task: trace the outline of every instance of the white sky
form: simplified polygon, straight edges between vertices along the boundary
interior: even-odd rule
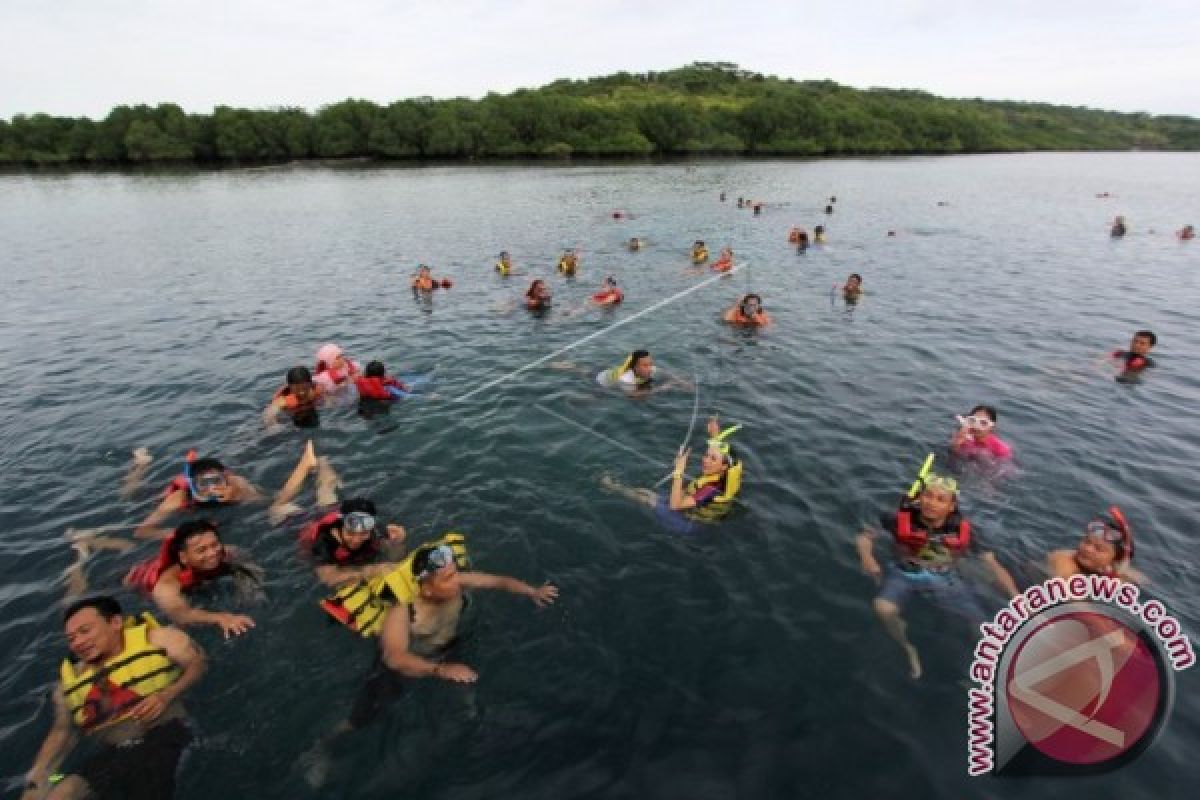
[[[1117,110],[1200,116],[1200,65],[1195,0],[1152,0],[1142,3],[1101,0],[892,0],[742,0],[736,2],[693,0],[242,0],[0,0],[0,117],[33,112],[101,117],[115,104],[176,102],[189,111],[208,112],[217,104],[254,108],[299,106],[311,109],[352,96],[382,103],[413,96],[471,96],[542,85],[556,79],[666,69],[698,61],[731,61],[754,71],[799,79],[830,79],[854,87],[920,88],[942,96],[1040,101]]]

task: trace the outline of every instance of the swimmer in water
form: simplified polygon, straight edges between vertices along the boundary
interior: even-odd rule
[[[315,382],[311,373],[306,367],[298,366],[288,370],[285,376],[285,385],[277,391],[263,413],[264,424],[269,430],[278,427],[280,413],[290,417],[295,427],[306,428],[317,427],[319,423],[318,408],[324,400],[324,390]]]
[[[825,233],[825,229],[823,225],[816,225],[814,231],[813,244],[822,245],[826,243]]]
[[[719,258],[709,266],[712,271],[721,273],[728,272],[733,268],[733,262],[734,254],[731,248],[726,247],[722,249]]]
[[[995,434],[998,417],[995,407],[987,405],[977,405],[965,416],[956,417],[960,426],[953,436],[950,445],[950,451],[957,456],[971,458],[988,457],[998,460],[1007,460],[1013,458],[1012,448]]]
[[[70,656],[60,667],[60,681],[51,694],[55,720],[26,775],[21,800],[85,798],[152,798],[168,800],[174,796],[178,765],[193,737],[181,698],[206,672],[205,652],[179,628],[158,625],[151,617],[125,618],[120,603],[108,596],[84,598],[68,607],[64,615],[65,640]],[[83,760],[73,759],[72,772],[53,786],[51,775],[73,750],[81,732],[94,746]]]
[[[549,309],[552,299],[551,291],[543,279],[534,279],[525,294],[525,306],[528,310],[540,312]]]
[[[849,304],[856,304],[861,298],[863,293],[862,278],[860,274],[856,273],[851,273],[847,278],[842,288],[843,299]]]
[[[809,246],[810,242],[808,234],[805,230],[800,230],[796,241],[797,253],[800,254],[805,254]]]
[[[879,527],[869,526],[858,535],[856,545],[863,571],[882,586],[874,601],[874,608],[886,631],[901,647],[907,657],[911,678],[919,679],[923,671],[918,651],[906,636],[906,624],[901,615],[904,606],[913,593],[922,594],[944,609],[966,618],[975,630],[987,618],[983,608],[959,571],[957,562],[970,555],[978,555],[990,570],[995,581],[1011,598],[1020,593],[1011,576],[992,553],[981,550],[977,534],[959,512],[957,482],[951,478],[928,474],[921,478],[905,498],[896,512],[882,515]],[[874,556],[874,541],[882,534],[894,540],[894,556],[885,570]]]
[[[1139,330],[1133,336],[1128,350],[1118,350],[1111,352],[1106,359],[1120,371],[1115,380],[1126,383],[1134,382],[1145,370],[1156,366],[1156,362],[1149,355],[1150,350],[1157,344],[1156,334],[1149,330]]]
[[[427,265],[421,264],[418,268],[417,272],[412,281],[411,285],[414,295],[418,293],[429,293],[439,288],[448,289],[452,287],[452,282],[448,279],[436,279],[432,276],[431,269]]]
[[[834,213],[834,209],[832,204],[825,206],[824,213],[830,215]]]
[[[568,249],[563,252],[557,264],[557,268],[560,273],[566,276],[573,276],[577,274],[579,263],[578,252],[574,249]]]
[[[771,325],[771,319],[762,306],[762,299],[758,294],[750,293],[745,295],[733,306],[724,313],[723,321],[735,325],[749,327],[765,327]]]
[[[335,344],[330,343],[321,346],[317,351],[315,360],[314,381],[321,388],[323,396],[330,396],[350,389],[354,383],[354,378],[360,374],[361,368],[358,362],[345,357],[342,348]]]
[[[595,375],[595,381],[602,386],[609,388],[619,388],[634,396],[641,396],[655,392],[678,388],[689,390],[695,389],[691,382],[670,375],[656,366],[650,352],[641,348],[632,352],[621,364],[602,371]],[[548,367],[559,370],[572,371],[590,374],[570,361],[551,362]]]
[[[1124,216],[1116,216],[1112,224],[1110,231],[1111,238],[1120,238],[1125,236],[1127,232],[1126,222]]]
[[[613,306],[622,302],[623,298],[623,293],[619,288],[616,281],[612,276],[608,276],[605,281],[600,290],[592,295],[590,299],[591,303],[598,306]]]
[[[514,274],[514,269],[510,254],[506,251],[501,251],[494,268],[498,275],[502,277],[507,277]]]
[[[1076,575],[1098,575],[1118,577],[1137,584],[1145,578],[1131,566],[1134,549],[1132,531],[1125,517],[1118,507],[1112,505],[1107,514],[1088,523],[1079,543],[1074,550],[1067,549],[1051,551],[1047,556],[1045,567],[1052,576],[1067,578]]]
[[[660,496],[653,489],[624,486],[610,476],[601,476],[601,486],[630,500],[655,509],[662,523],[675,532],[688,534],[699,533],[702,529],[694,523],[716,522],[728,515],[740,490],[742,478],[742,464],[727,440],[742,426],[736,426],[722,430],[716,417],[711,417],[707,426],[708,442],[700,463],[701,475],[694,480],[686,481],[685,474],[691,450],[687,447],[681,447],[674,461],[669,492]]]
[[[379,414],[388,413],[391,405],[411,393],[411,388],[398,379],[387,375],[385,366],[381,361],[375,360],[368,363],[363,375],[354,379],[354,383],[358,396],[358,411],[360,415],[369,418]]]
[[[628,249],[632,252],[640,251],[644,245],[644,241],[638,237],[631,237],[628,243]]]
[[[1183,241],[1188,241],[1194,239],[1195,235],[1194,226],[1190,224],[1183,227],[1177,234],[1178,238]]]
[[[707,261],[709,257],[709,251],[703,240],[696,240],[693,245],[691,251],[691,259],[694,264],[701,264]]]

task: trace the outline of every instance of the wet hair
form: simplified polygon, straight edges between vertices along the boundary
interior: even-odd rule
[[[419,580],[422,580],[421,575],[425,572],[429,565],[429,560],[431,555],[437,546],[423,546],[418,548],[413,557],[410,564],[412,575]]]
[[[814,229],[814,233],[823,233],[824,229],[823,225],[816,225]]]
[[[193,476],[202,474],[206,472],[217,471],[225,472],[226,467],[218,459],[211,457],[197,458],[189,463],[189,473]]]
[[[343,500],[339,508],[340,512],[343,516],[351,513],[360,512],[366,513],[372,516],[377,516],[377,508],[373,501],[365,497],[360,496]]]
[[[526,293],[526,297],[533,300],[535,296],[534,294],[535,290],[539,286],[544,286],[545,284],[544,279],[534,279],[531,283],[529,288]]]
[[[970,415],[974,416],[980,412],[986,414],[993,424],[998,423],[998,415],[996,409],[989,405],[985,405],[981,404],[976,406],[971,410]]]
[[[632,352],[630,356],[630,370],[634,369],[639,361],[643,358],[650,356],[649,350],[639,349]]]
[[[183,550],[190,539],[206,533],[211,533],[217,536],[219,541],[219,532],[216,525],[213,521],[205,519],[188,520],[176,528],[170,540],[169,549],[172,562],[177,563],[179,559],[179,555]]]
[[[857,279],[861,283],[863,279],[859,273],[851,273],[848,277],[848,279]]]
[[[1157,343],[1157,338],[1155,333],[1149,330],[1140,330],[1135,333],[1135,338],[1147,338],[1150,342],[1151,346],[1155,346]]]
[[[303,366],[297,366],[288,370],[285,376],[285,382],[290,385],[296,384],[309,383],[313,381],[312,375],[309,369]]]
[[[367,364],[364,373],[366,377],[385,377],[386,373],[385,366],[381,361],[373,360]]]
[[[121,606],[115,598],[105,595],[100,595],[81,599],[74,602],[65,609],[63,619],[64,625],[77,613],[88,608],[94,608],[100,616],[106,620],[121,616],[123,612]]]

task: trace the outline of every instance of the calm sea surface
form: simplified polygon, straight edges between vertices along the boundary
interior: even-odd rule
[[[1200,424],[1200,242],[1181,244],[1172,232],[1200,219],[1200,154],[1037,155],[605,167],[273,168],[225,172],[0,176],[0,366],[9,378],[0,426],[0,746],[4,780],[21,777],[51,721],[47,693],[65,651],[59,615],[67,529],[135,522],[147,513],[191,446],[215,455],[269,491],[280,487],[305,441],[301,431],[264,432],[258,417],[289,366],[308,363],[325,340],[400,372],[436,370],[432,393],[367,422],[348,409],[326,411],[314,439],[353,493],[369,494],[418,541],[450,528],[467,533],[477,568],[560,585],[561,602],[546,611],[512,595],[477,595],[467,621],[464,659],[482,675],[474,690],[420,681],[378,723],[339,746],[323,797],[534,798],[1191,797],[1200,781],[1200,669],[1178,675],[1176,708],[1161,739],[1136,763],[1100,779],[967,779],[965,693],[971,633],[923,601],[907,611],[928,674],[916,684],[871,612],[873,585],[860,571],[852,542],[862,524],[893,505],[928,451],[943,453],[956,415],[983,401],[1000,409],[1000,433],[1018,453],[1014,476],[964,475],[963,501],[982,538],[1026,585],[1046,550],[1074,545],[1083,522],[1109,503],[1120,503],[1138,531],[1138,567],[1191,634],[1200,632],[1195,548]],[[254,632],[228,644],[214,628],[194,632],[211,656],[211,674],[187,698],[200,737],[181,773],[179,798],[309,797],[296,759],[346,713],[375,656],[373,646],[328,623],[314,603],[321,595],[294,545],[296,525],[272,526],[257,506],[219,512],[227,541],[249,548],[270,576]],[[699,402],[695,446],[707,413],[738,423],[747,479],[735,515],[702,536],[683,539],[658,527],[652,512],[598,489],[601,474],[648,487],[665,475]],[[689,244],[731,245],[746,267],[569,351],[580,373],[535,368],[460,401],[463,394],[707,279],[685,273]],[[598,389],[588,377],[640,346],[698,387],[634,400]],[[1092,364],[1143,326],[1158,331],[1157,367],[1140,386],[1122,386]],[[525,272],[551,280],[559,311],[538,319],[514,307],[530,276],[499,279],[490,267],[503,248]],[[759,292],[777,324],[761,334],[729,330],[717,316],[745,291]],[[146,485],[131,501],[117,495],[133,447],[156,454]],[[99,553],[87,567],[93,587],[114,587],[137,554]],[[406,287],[418,261],[456,282],[424,305]],[[619,310],[574,312],[610,273],[628,293]],[[826,224],[830,244],[799,257],[785,242],[789,226]],[[853,271],[863,274],[867,296],[850,311],[829,290]],[[552,275],[558,250],[581,247],[582,273],[571,283]],[[734,207],[738,194],[768,203],[761,217]],[[1125,214],[1131,234],[1110,241],[1108,221]],[[633,235],[649,241],[640,254],[623,248]],[[1002,600],[981,580],[990,609]]]

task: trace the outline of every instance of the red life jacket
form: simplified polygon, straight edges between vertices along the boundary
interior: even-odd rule
[[[623,293],[618,289],[609,289],[592,294],[592,299],[600,303],[609,304],[613,304],[620,303],[623,299]]]
[[[179,579],[181,590],[188,591],[205,582],[230,574],[233,568],[223,547],[220,565],[212,570],[199,570],[189,567],[184,567],[174,560],[171,550],[174,533],[163,539],[157,555],[132,567],[125,577],[124,584],[148,594],[152,593],[163,573],[172,566],[180,566]]]
[[[394,387],[402,390],[406,388],[396,379],[391,377],[356,377],[354,381],[359,394],[360,398],[388,401],[393,399],[387,387]]]
[[[903,507],[896,513],[896,539],[903,545],[918,550],[930,543],[929,531],[914,527],[914,509],[910,507]],[[950,550],[961,553],[966,551],[970,542],[970,523],[955,510],[947,519],[945,527],[956,528],[957,532],[952,534],[940,534],[936,537],[938,541]],[[919,514],[915,521],[919,523]]]
[[[349,564],[369,562],[376,556],[377,548],[375,537],[370,538],[361,548],[352,551],[332,536],[332,530],[340,524],[342,517],[340,511],[334,510],[305,526],[300,532],[299,543],[306,553],[311,553],[322,539],[333,546],[327,548],[336,565],[340,566]]]

